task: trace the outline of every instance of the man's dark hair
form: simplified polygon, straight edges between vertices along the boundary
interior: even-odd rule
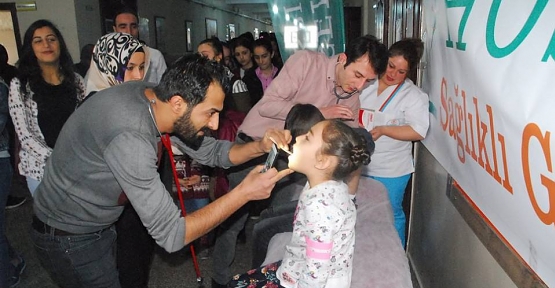
[[[225,94],[230,88],[229,80],[225,71],[224,66],[214,61],[208,59],[198,54],[190,54],[182,57],[175,61],[163,75],[159,84],[153,89],[158,99],[167,103],[172,96],[178,95],[182,97],[191,108],[204,101],[209,85],[214,82],[220,84]]]
[[[388,52],[386,46],[380,42],[377,38],[371,35],[366,35],[354,39],[348,44],[345,52],[347,59],[345,67],[359,59],[367,54],[369,58],[371,65],[375,72],[379,75],[385,72],[388,60]]]
[[[137,21],[137,25],[139,20],[138,14],[136,10],[132,8],[127,6],[124,6],[117,10],[113,17],[113,24],[114,26],[117,25],[116,20],[117,16],[118,16],[121,14],[130,14],[134,15]]]

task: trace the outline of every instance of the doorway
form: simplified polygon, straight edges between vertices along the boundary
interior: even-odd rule
[[[345,43],[350,43],[350,41],[362,35],[362,11],[361,7],[344,7],[344,11],[345,33]]]
[[[19,54],[21,47],[21,39],[19,29],[15,3],[0,3],[0,19],[5,19],[8,21],[0,21],[0,43],[6,48],[9,57],[8,62],[9,64],[14,65],[19,59]]]

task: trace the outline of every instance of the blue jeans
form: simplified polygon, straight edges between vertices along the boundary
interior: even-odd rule
[[[187,214],[187,215],[192,213],[208,205],[211,199],[207,198],[201,198],[195,199],[197,198],[193,199],[186,199],[184,200],[185,210]]]
[[[238,235],[245,225],[248,218],[250,206],[247,204],[242,207],[233,214],[219,226],[216,240],[214,245],[213,256],[213,280],[220,284],[226,284],[231,278],[233,276],[230,268],[235,258],[236,246]],[[239,170],[228,175],[230,191],[242,181],[254,166],[255,165],[245,165]],[[260,159],[256,158],[257,163],[263,163],[264,159],[263,157],[259,157]]]
[[[7,199],[10,191],[12,176],[12,167],[10,162],[10,158],[0,158],[0,287],[8,287],[8,279],[13,275],[15,268],[10,262],[16,255],[9,242],[6,236],[6,227],[5,208]]]
[[[294,216],[298,201],[290,201],[280,205],[270,207],[264,210],[260,215],[260,219],[254,226],[252,234],[253,249],[252,256],[253,258],[251,268],[256,268],[261,266],[266,257],[269,243],[273,236],[279,233],[288,232],[293,232],[293,226]]]
[[[406,219],[402,204],[403,202],[405,189],[410,178],[411,174],[407,174],[399,177],[376,177],[372,176],[370,177],[382,183],[386,187],[390,201],[392,206],[394,219],[394,225],[399,235],[403,247],[405,247],[405,231]]]
[[[55,283],[62,287],[72,288],[87,287],[102,287],[119,288],[120,286],[116,265],[115,252],[115,242],[117,236],[114,225],[108,229],[99,232],[67,236],[59,236],[48,234],[39,233],[35,229],[31,229],[31,238],[41,264],[48,272]]]

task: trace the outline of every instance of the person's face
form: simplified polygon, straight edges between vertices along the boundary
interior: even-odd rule
[[[399,56],[390,57],[388,61],[388,65],[385,72],[380,80],[389,86],[396,85],[404,81],[406,78],[409,70],[408,63],[403,56],[399,55]]]
[[[242,67],[248,67],[253,64],[252,63],[252,55],[251,51],[247,48],[243,46],[239,46],[234,49],[234,53],[235,57],[241,66]]]
[[[131,35],[135,38],[138,39],[139,35],[138,24],[138,20],[133,14],[127,13],[122,13],[124,14],[120,14],[116,17],[115,22],[113,28],[115,32],[126,33]]]
[[[220,62],[221,58],[222,58],[221,54],[216,54],[212,46],[206,43],[199,45],[197,50],[199,54],[203,55],[202,56],[207,58],[211,60],[216,60],[214,61]]]
[[[32,48],[39,64],[49,64],[58,63],[61,52],[60,43],[58,38],[54,32],[50,27],[43,27],[36,30],[33,35],[32,44]]]
[[[273,53],[271,53],[263,46],[258,46],[254,48],[254,57],[255,61],[259,67],[263,70],[267,70],[272,68],[272,61]]]
[[[322,135],[323,129],[327,126],[327,121],[321,121],[316,124],[310,129],[308,133],[298,136],[292,150],[293,154],[288,157],[289,163],[289,168],[306,175],[316,166],[317,156],[323,144]]]
[[[224,65],[228,67],[228,68],[231,67],[231,52],[229,48],[224,46],[223,47],[223,55]]]
[[[135,80],[143,80],[145,72],[145,52],[134,52],[131,56],[125,69],[124,78],[124,82]]]
[[[369,83],[377,77],[376,73],[370,64],[369,56],[366,54],[350,63],[347,67],[344,67],[347,58],[340,60],[340,64],[341,66],[337,75],[336,84],[340,86],[342,90],[348,93],[356,91],[360,91],[366,87]]]
[[[196,140],[203,137],[205,129],[217,130],[219,123],[219,114],[223,107],[223,103],[225,95],[223,89],[219,84],[212,82],[207,90],[206,99],[192,108],[193,109],[188,108],[184,113],[174,124],[174,133],[180,138],[187,142],[192,143],[196,142]]]

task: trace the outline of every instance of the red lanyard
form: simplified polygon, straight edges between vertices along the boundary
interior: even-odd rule
[[[161,142],[168,152],[172,169],[173,176],[175,183],[180,203],[180,205],[183,217],[185,217],[186,213],[183,196],[175,164],[174,156],[172,151],[172,147],[170,137],[167,133],[161,136]],[[201,275],[199,266],[193,244],[190,244],[190,249],[197,278],[197,279],[201,279]]]

